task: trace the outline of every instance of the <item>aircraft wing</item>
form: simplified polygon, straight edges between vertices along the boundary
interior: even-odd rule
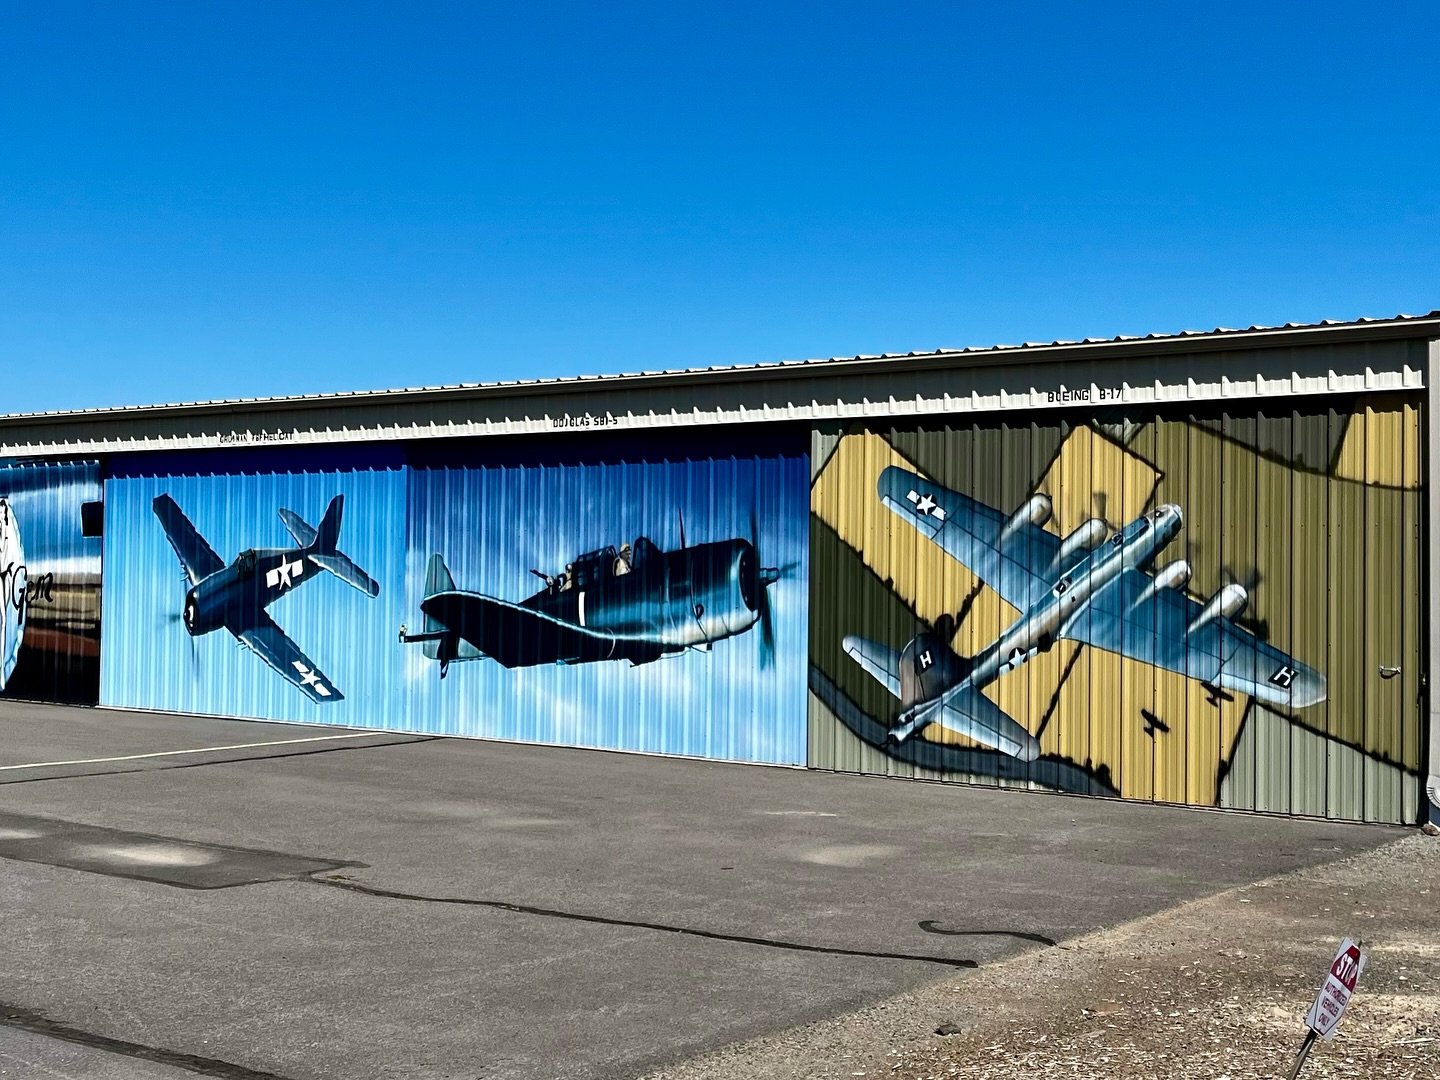
[[[241,642],[313,701],[323,703],[343,700],[343,695],[283,631],[266,612],[260,611],[246,628],[231,630]]]
[[[1060,538],[1026,521],[1005,537],[1009,515],[894,465],[885,469],[877,485],[882,503],[970,570],[1012,606],[1024,612],[1054,586],[1052,567],[1061,544]]]
[[[1129,568],[1103,590],[1061,632],[1061,636],[1132,658],[1285,708],[1298,709],[1324,701],[1327,691],[1325,676],[1246,631],[1221,615],[1190,632],[1189,628],[1203,611],[1204,605],[1179,591],[1162,588],[1145,597],[1153,579],[1144,572]]]
[[[613,659],[629,659],[638,664],[657,659],[665,649],[652,639],[595,630],[516,604],[475,593],[453,590],[427,596],[421,603],[422,612],[507,668],[553,663],[571,664]]]
[[[193,585],[223,568],[224,564],[196,529],[171,496],[162,494],[153,500],[152,507],[172,548],[175,552],[189,581]]]

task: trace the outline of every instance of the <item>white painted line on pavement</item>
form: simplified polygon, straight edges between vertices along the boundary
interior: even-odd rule
[[[215,746],[99,758],[14,764],[0,766],[0,771],[106,763],[170,756],[228,751],[275,746],[359,738],[387,734],[379,731],[362,732],[220,746]]]

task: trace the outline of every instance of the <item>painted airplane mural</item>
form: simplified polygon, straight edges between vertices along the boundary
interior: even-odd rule
[[[224,628],[314,702],[327,703],[344,699],[342,694],[264,610],[274,601],[325,570],[371,598],[379,594],[379,585],[337,548],[344,496],[332,498],[318,528],[312,527],[291,510],[279,509],[280,518],[299,546],[288,548],[246,549],[228,567],[212,549],[170,495],[154,498],[153,509],[179,560],[190,587],[185,594],[182,620],[192,639]]]
[[[773,659],[774,633],[768,590],[789,569],[763,567],[753,542],[739,538],[685,547],[682,524],[680,549],[665,552],[644,536],[618,550],[611,546],[580,556],[559,575],[530,571],[545,582],[545,588],[518,603],[457,588],[440,554],[431,556],[423,601],[424,629],[414,635],[401,626],[400,641],[424,643],[425,655],[439,661],[443,678],[451,662],[489,657],[507,668],[622,660],[638,665],[691,649],[708,650],[712,644],[760,625],[760,664],[767,667]]]
[[[851,634],[844,639],[845,652],[901,702],[902,711],[889,737],[898,744],[933,722],[1018,759],[1032,761],[1040,754],[1037,739],[981,692],[984,688],[1065,638],[1198,679],[1211,691],[1233,690],[1283,708],[1300,709],[1326,699],[1325,676],[1248,633],[1234,622],[1248,601],[1248,592],[1238,584],[1226,584],[1204,603],[1185,595],[1191,568],[1181,559],[1152,572],[1151,565],[1184,525],[1180,506],[1162,505],[1111,535],[1105,522],[1092,518],[1063,538],[1042,529],[1053,513],[1049,497],[1037,493],[1011,516],[893,465],[878,480],[878,494],[883,504],[973,573],[1022,614],[998,639],[974,657],[959,656],[935,633],[920,634],[899,651]]]

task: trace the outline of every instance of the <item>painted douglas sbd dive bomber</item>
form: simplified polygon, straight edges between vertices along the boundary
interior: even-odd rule
[[[440,553],[431,556],[423,601],[424,630],[413,634],[401,626],[400,641],[423,644],[426,657],[438,660],[442,679],[452,662],[490,657],[507,668],[620,660],[639,666],[688,649],[708,650],[713,644],[760,624],[759,665],[767,669],[773,662],[775,639],[768,590],[781,579],[782,568],[763,566],[752,540],[736,538],[686,547],[682,521],[680,549],[666,552],[643,536],[617,550],[613,545],[581,555],[556,576],[532,568],[531,573],[545,582],[545,588],[518,603],[457,589]],[[752,514],[751,537],[757,535]]]
[[[1103,519],[1091,517],[1063,538],[1042,528],[1054,513],[1051,498],[1037,493],[1010,515],[893,465],[879,477],[880,502],[974,574],[1021,615],[1000,637],[974,657],[959,656],[935,633],[918,634],[900,651],[855,635],[845,636],[844,650],[899,701],[903,711],[888,737],[898,744],[933,723],[1027,762],[1039,757],[1040,745],[1033,735],[982,693],[985,687],[1066,639],[1176,672],[1213,689],[1238,692],[1287,709],[1305,708],[1325,700],[1327,684],[1317,671],[1255,637],[1232,621],[1246,607],[1248,591],[1238,583],[1225,584],[1204,604],[1184,594],[1192,571],[1182,558],[1151,573],[1152,564],[1179,533],[1185,520],[1180,506],[1165,503],[1111,534]]]

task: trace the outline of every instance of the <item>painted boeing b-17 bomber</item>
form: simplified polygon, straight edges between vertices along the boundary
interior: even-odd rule
[[[773,656],[775,634],[767,589],[781,578],[784,568],[763,567],[753,541],[738,538],[686,547],[682,521],[680,549],[666,552],[644,536],[617,551],[613,545],[579,556],[559,576],[532,569],[546,587],[519,603],[457,589],[440,553],[431,556],[421,610],[425,616],[422,632],[412,634],[402,625],[400,641],[423,644],[426,657],[438,660],[442,679],[452,662],[488,657],[508,668],[615,660],[643,664],[690,649],[708,650],[713,643],[742,633],[760,623],[760,664],[767,667]]]
[[[325,570],[371,598],[379,594],[379,585],[337,547],[344,496],[333,497],[318,528],[312,527],[291,510],[280,508],[279,515],[299,547],[243,550],[227,567],[169,495],[160,495],[151,504],[191,586],[185,596],[182,619],[191,639],[224,628],[315,703],[341,701],[344,696],[264,611],[272,602],[315,576],[314,570]]]
[[[1111,535],[1105,522],[1092,518],[1063,538],[1041,528],[1053,513],[1049,497],[1037,493],[1011,516],[893,465],[880,476],[877,489],[882,503],[972,572],[1022,614],[998,639],[974,657],[958,656],[937,633],[919,634],[900,651],[851,634],[844,639],[845,652],[901,702],[902,711],[888,738],[898,744],[933,722],[1021,760],[1032,761],[1040,754],[1037,739],[981,692],[984,688],[1065,638],[1197,679],[1215,693],[1229,689],[1290,710],[1315,705],[1326,698],[1326,678],[1235,624],[1249,598],[1241,584],[1225,584],[1204,604],[1185,595],[1191,568],[1181,559],[1152,573],[1147,570],[1184,524],[1180,506],[1163,504]]]

